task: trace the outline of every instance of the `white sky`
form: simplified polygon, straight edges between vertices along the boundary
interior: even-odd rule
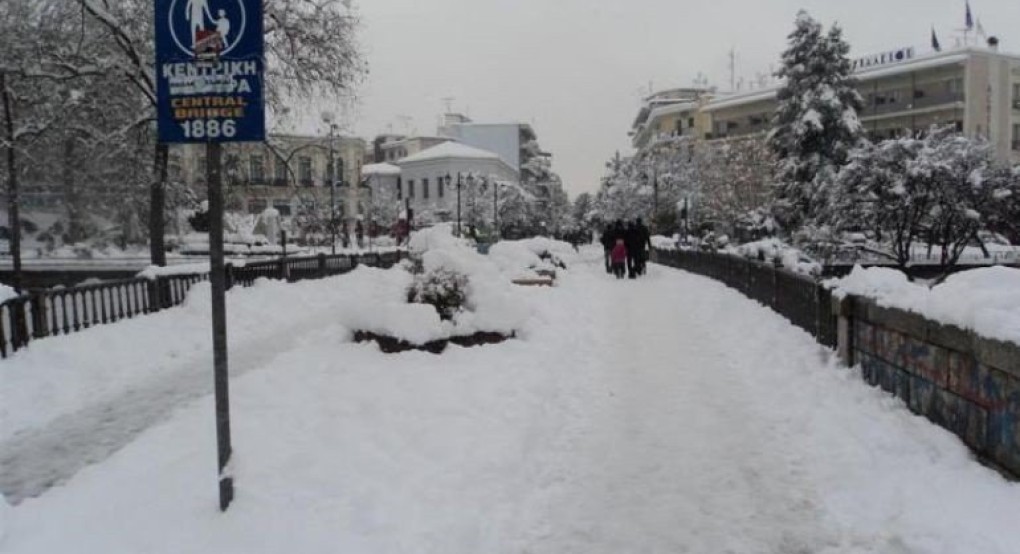
[[[615,151],[629,152],[628,131],[650,82],[656,89],[689,85],[700,71],[721,88],[729,88],[728,52],[732,46],[737,51],[737,76],[749,78],[776,65],[798,9],[803,7],[826,25],[838,20],[856,56],[911,46],[928,51],[932,24],[946,49],[964,23],[964,0],[632,0],[613,2],[589,0],[359,0],[358,7],[364,20],[360,37],[371,71],[359,92],[358,106],[345,115],[350,130],[367,139],[386,131],[434,133],[438,117],[444,110],[443,97],[453,97],[453,111],[465,111],[478,122],[524,121],[532,124],[571,195],[596,189],[605,164]],[[999,37],[1006,52],[1020,52],[1020,2],[1013,0],[972,0],[972,10],[988,33]]]

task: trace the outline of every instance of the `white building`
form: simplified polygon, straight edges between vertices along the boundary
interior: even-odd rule
[[[461,194],[462,210],[469,194],[474,195],[475,191],[467,189],[469,176],[476,176],[498,181],[519,182],[519,173],[496,153],[453,142],[446,142],[395,162],[401,171],[398,183],[398,199],[413,210],[418,220],[452,221],[456,219],[458,182],[462,185]]]
[[[506,164],[515,169],[520,176],[527,180],[526,172],[530,161],[537,156],[550,157],[551,155],[541,150],[538,146],[536,134],[530,125],[525,123],[476,123],[462,114],[445,114],[443,123],[438,130],[440,135],[451,138],[461,143],[497,154]]]

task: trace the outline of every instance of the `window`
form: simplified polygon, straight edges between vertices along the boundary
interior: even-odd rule
[[[288,201],[284,200],[278,200],[274,202],[274,208],[278,211],[281,216],[288,216],[292,215],[292,209],[291,205]]]
[[[281,159],[276,159],[274,166],[274,181],[277,186],[286,186],[288,179],[288,169],[286,163]]]
[[[444,177],[440,176],[436,178],[437,183],[438,195],[439,199],[444,197],[444,190],[445,186]]]
[[[302,185],[311,186],[313,178],[312,165],[312,160],[308,157],[301,157],[299,160],[299,179]]]
[[[1015,110],[1020,110],[1020,83],[1014,83],[1012,86],[1012,105]]]
[[[414,199],[415,197],[415,191],[414,187],[415,183],[414,180],[408,180],[408,198],[410,199]]]
[[[426,178],[422,180],[422,193],[423,191],[422,198],[424,199],[428,199],[430,194],[429,187],[429,180]]]
[[[261,184],[265,182],[266,178],[264,159],[261,155],[251,155],[249,161],[249,173],[250,181],[256,184]]]
[[[1016,151],[1020,151],[1020,123],[1012,125],[1012,150]]]
[[[248,204],[248,213],[257,215],[261,213],[267,208],[268,204],[267,199],[259,199],[249,199]]]
[[[403,199],[403,192],[402,181],[401,177],[398,177],[397,180],[396,185],[397,197],[398,201]]]
[[[948,93],[958,95],[962,95],[964,90],[963,83],[963,78],[954,78],[946,81],[946,89]]]

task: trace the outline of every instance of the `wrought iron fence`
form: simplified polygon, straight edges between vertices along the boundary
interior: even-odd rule
[[[64,288],[34,291],[0,303],[0,359],[5,358],[15,351],[27,347],[31,341],[57,335],[66,335],[92,327],[155,312],[182,304],[192,286],[209,278],[208,272],[192,274],[159,276],[153,279],[139,278]],[[401,251],[360,255],[346,254],[288,258],[252,263],[237,267],[227,264],[226,268],[228,288],[235,286],[248,287],[261,278],[291,282],[328,277],[348,273],[360,264],[377,267],[390,268],[401,260]]]
[[[762,262],[725,254],[695,251],[678,251],[656,250],[656,262],[715,279],[772,309],[814,336],[819,343],[831,348],[836,348],[836,315],[832,312],[832,293],[811,277],[794,273]]]

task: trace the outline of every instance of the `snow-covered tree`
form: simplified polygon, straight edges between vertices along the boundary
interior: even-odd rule
[[[850,161],[838,177],[836,197],[831,216],[824,222],[834,231],[871,231],[879,247],[878,252],[886,254],[902,267],[908,266],[918,245],[927,242],[929,249],[938,246],[941,266],[948,272],[957,262],[965,247],[977,238],[979,231],[987,228],[1001,217],[1003,200],[1009,198],[1008,187],[1001,179],[1010,172],[993,167],[991,146],[985,140],[963,136],[950,127],[932,129],[921,138],[907,137],[859,147],[851,153]]]
[[[924,223],[934,204],[933,186],[925,173],[917,170],[917,162],[924,145],[923,140],[908,137],[875,144],[864,144],[851,152],[849,162],[840,174],[837,183],[838,191],[830,218],[825,222],[838,231],[871,232],[880,248],[876,252],[891,258],[901,267],[906,267],[910,261],[913,249],[924,233]]]
[[[280,115],[285,117],[294,101],[337,100],[345,97],[364,72],[364,65],[354,33],[359,21],[350,0],[267,0],[263,2],[266,67],[265,81],[267,106]],[[120,76],[124,82],[118,91],[132,91],[149,109],[146,118],[151,118],[156,101],[153,40],[154,3],[150,0],[76,0],[75,4],[87,15],[87,25],[102,30],[108,38],[104,54],[95,58],[94,66],[112,75]],[[153,263],[164,266],[163,241],[166,220],[165,193],[168,154],[165,146],[153,143],[155,166],[150,189],[150,240]]]
[[[849,56],[849,45],[843,40],[841,28],[834,24],[828,33],[823,33],[822,26],[802,10],[797,16],[794,30],[789,36],[789,46],[782,56],[782,65],[776,74],[784,83],[777,93],[778,104],[772,131],[767,139],[779,162],[773,212],[781,225],[789,232],[814,219],[829,202],[830,185],[852,149],[860,143],[864,134],[857,115],[864,101],[856,90]]]

